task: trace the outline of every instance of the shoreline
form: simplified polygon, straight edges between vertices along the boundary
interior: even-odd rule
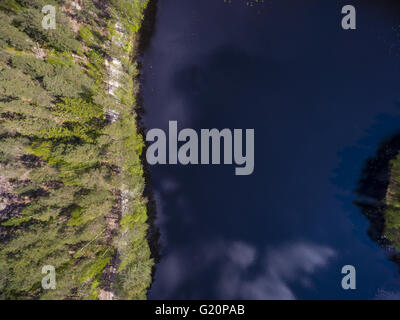
[[[400,133],[397,133],[380,143],[374,156],[370,157],[365,160],[364,166],[355,192],[359,199],[353,202],[359,208],[360,212],[370,223],[367,233],[371,240],[375,242],[384,250],[388,257],[388,259],[396,264],[400,273],[400,254],[395,248],[393,243],[387,238],[386,233],[387,222],[386,215],[388,209],[390,208],[394,193],[393,188],[393,182],[392,163],[398,157],[400,149]]]
[[[136,49],[133,58],[135,61],[139,63],[139,74],[135,80],[139,82],[139,89],[136,100],[138,105],[137,114],[137,120],[138,132],[144,137],[147,129],[143,121],[146,111],[143,101],[143,90],[142,92],[143,79],[142,64],[138,60],[138,58],[142,58],[150,43],[153,34],[155,30],[155,25],[158,0],[149,0],[146,8],[143,14],[144,18],[139,33],[139,37]],[[150,167],[146,160],[146,152],[149,144],[144,139],[145,145],[141,157],[141,162],[144,170],[145,188],[143,194],[148,200],[147,207],[149,230],[147,234],[147,238],[150,248],[152,256],[155,262],[152,268],[151,276],[152,278],[151,284],[147,291],[147,298],[155,278],[155,274],[157,269],[157,265],[161,259],[161,251],[162,247],[160,242],[161,230],[156,226],[157,216],[157,208],[152,183]]]

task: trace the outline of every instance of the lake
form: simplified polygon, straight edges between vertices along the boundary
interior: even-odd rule
[[[208,129],[255,129],[255,166],[252,176],[235,176],[233,165],[156,165],[149,167],[157,206],[157,225],[161,228],[162,259],[157,268],[154,282],[149,294],[150,299],[373,299],[400,297],[400,277],[395,264],[388,260],[383,250],[367,236],[368,222],[352,202],[357,198],[354,192],[366,159],[374,155],[379,143],[400,130],[400,78],[399,5],[392,1],[351,1],[357,11],[357,30],[343,30],[341,25],[343,1],[285,0],[246,1],[234,0],[158,0],[154,31],[148,47],[142,58],[142,86],[145,127],[167,129],[169,121],[177,120],[179,128]],[[356,269],[357,290],[344,290],[341,285],[343,265],[353,265]]]

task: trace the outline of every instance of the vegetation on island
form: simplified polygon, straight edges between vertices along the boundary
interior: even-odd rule
[[[380,144],[374,156],[366,160],[356,192],[359,198],[355,203],[360,209],[362,214],[369,220],[370,224],[368,232],[371,239],[375,241],[385,249],[390,259],[398,265],[400,272],[400,134],[395,134]]]
[[[145,186],[144,168],[141,159],[145,141],[138,126],[138,65],[135,60],[140,30],[148,0],[3,0],[0,4],[0,276],[0,299],[145,299],[152,279],[153,257],[149,244],[148,201],[144,194]],[[56,290],[42,289],[42,268],[46,265],[53,265],[56,271]],[[46,4],[56,7],[56,29],[44,29],[41,24],[45,14],[41,11]],[[112,61],[118,61],[118,72],[112,69]],[[109,88],[116,82],[115,88]]]
[[[396,250],[400,252],[400,154],[397,154],[395,158],[390,161],[390,177],[388,186],[385,198],[385,206],[384,219],[385,223],[384,228],[384,236]]]

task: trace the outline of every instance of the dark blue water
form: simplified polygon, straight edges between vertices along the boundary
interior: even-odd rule
[[[354,205],[354,191],[366,158],[374,154],[380,142],[400,129],[400,53],[396,27],[400,20],[400,8],[389,1],[351,1],[357,10],[357,30],[345,31],[341,28],[341,7],[347,3],[339,1],[273,0],[247,7],[245,1],[233,0],[229,3],[222,0],[159,0],[154,34],[143,60],[143,86],[146,127],[167,129],[169,120],[178,120],[178,128],[230,128],[255,128],[255,172],[249,176],[234,176],[234,166],[185,166],[179,165],[151,166],[151,172],[158,208],[158,224],[162,231],[163,259],[158,266],[150,298],[190,299],[195,298],[299,299],[336,298],[342,299],[400,297],[400,279],[395,266],[366,234],[369,223]],[[357,290],[343,290],[341,286],[341,267],[347,264],[354,265],[357,272]]]

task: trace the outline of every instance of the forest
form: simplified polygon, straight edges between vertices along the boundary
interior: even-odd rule
[[[390,161],[390,166],[389,181],[385,197],[385,205],[384,218],[385,222],[384,229],[384,238],[387,239],[397,252],[400,251],[400,152]]]
[[[142,157],[145,145],[139,122],[139,71],[136,59],[141,26],[148,0],[79,0],[3,0],[0,4],[0,260],[0,299],[145,299],[151,282],[154,259],[149,243],[150,233],[148,217],[149,200],[145,195],[146,180]],[[42,268],[46,265],[54,266],[56,273],[56,290],[45,290],[42,286]],[[42,9],[46,4],[56,7],[56,29],[44,29]]]

